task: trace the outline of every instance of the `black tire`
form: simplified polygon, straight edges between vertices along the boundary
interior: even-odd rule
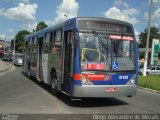
[[[130,97],[131,99],[132,95],[130,95],[126,97]]]

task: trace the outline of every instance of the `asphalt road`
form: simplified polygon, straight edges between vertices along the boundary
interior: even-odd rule
[[[63,94],[59,94],[58,96],[55,96],[51,94],[48,86],[39,82],[34,81],[36,80],[31,80],[29,79],[21,73],[21,67],[16,67],[6,73],[0,74],[0,113],[15,113],[22,114],[20,113],[31,114],[95,114],[116,113],[124,113],[126,114],[131,113],[129,114],[138,113],[160,113],[160,94],[150,92],[143,90],[138,89],[136,95],[130,98],[129,97],[107,98],[99,99],[95,98],[89,99],[85,99],[81,101],[71,101],[68,97]]]

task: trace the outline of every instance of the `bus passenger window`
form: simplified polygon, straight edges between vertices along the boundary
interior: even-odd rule
[[[45,42],[48,43],[50,42],[51,34],[52,33],[48,33],[46,34],[46,38]]]
[[[57,53],[57,48],[55,47],[52,48],[52,53],[56,55]]]
[[[38,44],[37,43],[37,37],[34,37],[34,45]]]
[[[56,30],[56,34],[55,41],[61,41],[62,37],[62,30],[58,30],[57,32]]]

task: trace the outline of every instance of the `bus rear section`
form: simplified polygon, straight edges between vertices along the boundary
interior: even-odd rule
[[[80,97],[110,97],[127,96],[131,96],[135,95],[136,91],[137,83],[136,60],[136,43],[134,37],[134,33],[128,34],[123,33],[123,34],[116,32],[112,33],[112,32],[108,33],[107,31],[96,31],[91,30],[93,31],[85,31],[79,32],[79,41],[80,45],[79,49],[74,51],[80,54],[78,55],[80,56],[75,56],[76,60],[75,61],[74,77],[73,96]],[[80,64],[78,68],[78,66],[79,62]]]

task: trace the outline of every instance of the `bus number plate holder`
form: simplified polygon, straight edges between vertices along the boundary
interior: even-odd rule
[[[108,87],[110,88],[106,88],[105,91],[105,92],[110,93],[115,93],[116,92],[116,88],[112,87]]]

